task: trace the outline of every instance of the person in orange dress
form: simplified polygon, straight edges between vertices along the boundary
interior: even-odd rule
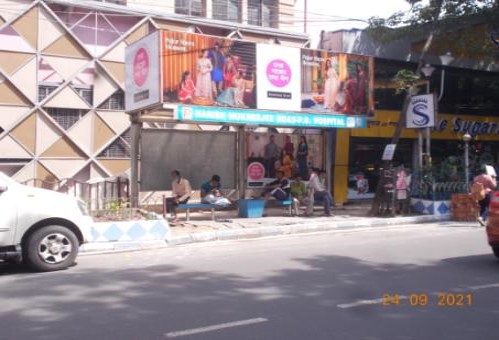
[[[186,103],[190,102],[191,101],[195,91],[195,87],[190,71],[184,71],[182,74],[181,82],[180,83],[180,87],[178,91],[178,98],[181,102]]]

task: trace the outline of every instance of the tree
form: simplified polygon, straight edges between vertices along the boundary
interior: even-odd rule
[[[371,18],[368,31],[375,41],[388,42],[404,37],[419,38],[424,40],[420,53],[417,69],[415,74],[419,75],[424,62],[425,55],[430,51],[435,37],[445,40],[450,40],[448,36],[449,32],[459,32],[461,36],[468,38],[478,34],[469,28],[479,22],[490,32],[485,44],[474,38],[463,40],[467,43],[461,49],[462,53],[471,50],[481,52],[476,54],[485,60],[493,62],[497,59],[498,53],[495,41],[499,35],[499,0],[406,0],[412,5],[411,10],[407,13],[398,12],[386,19]],[[406,113],[411,97],[415,91],[414,85],[409,82],[406,90],[406,94],[401,113],[390,144],[398,144],[402,130],[406,122]],[[382,201],[384,186],[384,177],[381,175],[370,212],[371,216],[378,215]],[[391,161],[384,161],[384,169],[391,169]],[[474,46],[470,46],[468,41],[477,42]],[[454,46],[461,44],[453,41]]]

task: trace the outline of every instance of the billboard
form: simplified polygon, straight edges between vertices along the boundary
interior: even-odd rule
[[[178,102],[197,105],[248,108],[256,108],[255,89],[255,65],[256,47],[255,43],[209,36],[180,32],[162,31],[162,38],[163,98],[164,102]]]
[[[282,116],[271,125],[285,123],[280,120],[300,120],[293,126],[304,126],[313,119],[306,115],[315,114],[325,121],[322,116],[326,115],[336,116],[340,115],[364,117],[373,112],[373,59],[369,57],[324,51],[289,47],[275,44],[265,44],[184,32],[159,31],[159,38],[145,38],[140,41],[159,39],[160,69],[156,73],[160,76],[161,98],[163,102],[176,103],[186,106],[199,106],[229,110],[268,110],[272,113],[281,112],[295,117]],[[127,83],[131,84],[131,92],[127,97],[128,107],[136,108],[137,101],[144,92],[141,75],[143,70],[134,66],[144,64],[135,45],[133,50],[127,49]],[[336,119],[333,125],[327,127],[338,127]],[[148,93],[155,94],[151,87]],[[143,100],[140,105],[150,102]],[[150,81],[157,82],[154,77]]]
[[[125,65],[126,75],[125,86],[126,90],[125,99],[125,106],[127,111],[137,110],[161,102],[160,89],[160,74],[159,31],[147,36],[126,48],[125,55]]]
[[[372,91],[374,82],[373,59],[367,56],[353,55],[341,53],[335,53],[319,50],[301,49],[301,111],[321,113],[355,115],[371,115],[374,111],[374,104]]]

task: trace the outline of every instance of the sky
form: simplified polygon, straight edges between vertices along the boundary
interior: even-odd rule
[[[330,31],[341,29],[360,28],[364,28],[367,24],[360,21],[336,21],[348,18],[366,20],[373,16],[382,17],[387,17],[398,11],[405,11],[410,8],[409,4],[404,0],[297,0],[295,8],[295,28],[301,32],[304,32],[304,20],[299,20],[300,14],[304,13],[304,2],[307,1],[307,33],[309,33],[312,39],[312,46],[316,46],[318,42],[321,30]]]

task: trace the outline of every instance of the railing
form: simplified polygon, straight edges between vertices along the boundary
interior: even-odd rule
[[[431,200],[435,201],[444,200],[450,200],[452,195],[456,193],[464,193],[469,191],[464,181],[438,181],[429,174],[427,173],[420,176],[414,173],[411,185],[411,197]]]
[[[38,179],[31,179],[23,182],[22,184],[56,191],[74,196],[86,202],[89,210],[94,211],[108,208],[110,204],[117,204],[118,201],[120,206],[125,206],[129,199],[129,180],[126,178],[117,177],[110,179],[104,179],[93,182],[81,182],[74,179],[63,179],[55,181],[50,181]]]

